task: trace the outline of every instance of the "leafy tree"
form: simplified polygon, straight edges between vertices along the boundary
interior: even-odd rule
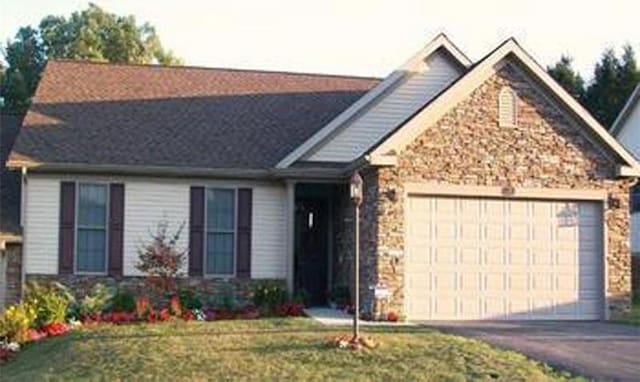
[[[175,57],[173,53],[163,47],[155,30],[150,24],[146,23],[139,26],[133,16],[119,16],[105,11],[96,5],[90,3],[87,9],[72,13],[69,18],[51,15],[43,18],[37,28],[24,27],[19,30],[14,40],[8,41],[3,53],[8,64],[0,92],[5,101],[4,109],[20,112],[26,110],[37,85],[43,68],[48,58],[63,59],[77,59],[123,63],[155,63],[163,65],[181,64],[181,60]]]
[[[547,71],[566,91],[579,101],[582,102],[585,94],[585,84],[580,74],[575,71],[572,66],[573,59],[570,56],[562,55],[560,60],[553,66],[548,66]]]
[[[46,58],[44,52],[44,47],[40,38],[38,31],[30,27],[24,27],[19,29],[14,40],[7,43],[7,47],[2,52],[8,64],[4,74],[0,94],[4,100],[3,109],[18,112],[23,111],[29,106],[29,99],[34,92],[40,77],[40,74],[46,62]]]

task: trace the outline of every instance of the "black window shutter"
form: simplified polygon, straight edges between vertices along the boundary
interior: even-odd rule
[[[252,189],[248,188],[242,188],[238,190],[237,234],[236,241],[237,249],[236,276],[239,278],[251,278],[251,251],[252,211]]]
[[[109,209],[109,229],[108,236],[109,240],[108,259],[108,272],[110,276],[122,276],[123,272],[123,245],[124,223],[124,184],[115,183],[110,185],[110,191],[109,198],[110,202]]]
[[[204,271],[203,269],[204,243],[204,187],[191,187],[190,192],[190,207],[189,230],[189,276],[202,276]]]
[[[72,274],[74,270],[75,236],[75,212],[76,204],[75,202],[76,186],[74,182],[61,182],[60,195],[59,230],[59,274]]]

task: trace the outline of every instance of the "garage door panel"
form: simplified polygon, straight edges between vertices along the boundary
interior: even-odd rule
[[[553,265],[555,262],[555,254],[553,249],[549,249],[543,248],[541,249],[535,248],[531,250],[531,263],[534,267],[537,266]]]
[[[453,265],[457,264],[457,249],[452,243],[448,243],[449,246],[437,247],[432,250],[432,264],[437,267],[443,265]]]
[[[457,272],[441,272],[433,275],[434,287],[434,291],[449,292],[454,292],[457,288]]]
[[[477,272],[460,272],[460,279],[459,283],[461,292],[470,291],[474,293],[478,291],[482,286],[482,277],[481,273]]]
[[[529,264],[530,260],[529,259],[529,249],[525,246],[513,246],[508,249],[507,256],[507,264],[515,265],[516,266],[520,265],[521,266]]]
[[[601,208],[597,203],[456,198],[411,197],[407,233],[407,314],[413,319],[599,319],[603,311],[602,248]]]
[[[508,290],[513,293],[521,292],[525,293],[529,291],[530,287],[529,275],[525,273],[511,273],[508,277]]]
[[[461,266],[479,266],[482,262],[482,257],[483,253],[482,248],[476,247],[465,247],[460,249],[459,262]]]

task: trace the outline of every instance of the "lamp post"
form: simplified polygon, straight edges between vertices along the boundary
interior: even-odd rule
[[[353,334],[352,343],[359,344],[359,264],[359,212],[363,197],[363,180],[357,171],[355,171],[352,176],[350,182],[350,196],[351,200],[354,205],[355,215],[354,223],[355,227],[354,240],[355,240],[354,253],[354,304],[353,327]]]

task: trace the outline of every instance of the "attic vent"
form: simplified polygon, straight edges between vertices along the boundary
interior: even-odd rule
[[[504,127],[513,127],[517,125],[517,96],[514,90],[509,87],[504,86],[501,90],[499,94],[498,116],[499,120],[499,126]]]

